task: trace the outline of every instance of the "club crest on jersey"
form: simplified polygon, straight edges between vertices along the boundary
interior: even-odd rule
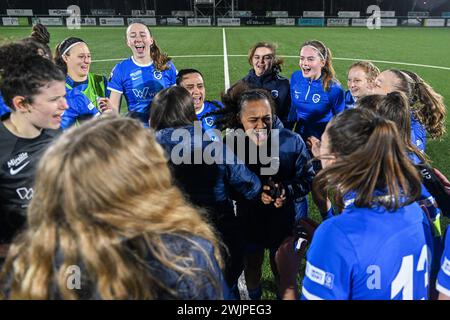
[[[273,90],[272,89],[271,94],[274,99],[278,98],[279,94],[279,91],[277,90]]]
[[[316,103],[320,102],[321,96],[318,94],[314,94],[312,98],[313,102]]]
[[[212,117],[208,117],[204,118],[204,120],[207,125],[211,127],[214,125],[214,118]]]
[[[294,90],[294,94],[296,99],[299,99],[301,92],[299,91]]]
[[[155,79],[160,80],[162,77],[162,72],[155,70],[153,73]]]
[[[144,87],[142,90],[136,89],[134,89],[132,90],[134,94],[137,98],[144,99],[146,99],[149,91],[149,89],[148,87]]]

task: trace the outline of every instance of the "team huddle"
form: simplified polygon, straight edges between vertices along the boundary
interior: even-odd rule
[[[431,167],[426,151],[426,139],[439,139],[445,135],[446,108],[442,97],[415,72],[393,69],[381,71],[371,62],[357,61],[348,68],[346,92],[336,78],[331,49],[316,39],[300,44],[299,69],[288,79],[281,75],[283,59],[277,55],[275,44],[260,41],[249,49],[248,60],[251,68],[246,76],[223,92],[218,100],[207,101],[203,72],[196,69],[177,70],[170,57],[162,53],[147,26],[135,22],[126,29],[126,38],[133,55],[115,65],[109,78],[90,72],[91,54],[87,42],[72,36],[58,43],[54,55],[48,46],[50,36],[44,25],[35,25],[29,38],[0,46],[0,268],[0,298],[14,299],[241,299],[237,281],[243,272],[249,299],[262,299],[262,270],[266,249],[279,299],[330,299],[347,300],[450,299],[450,238],[441,228],[440,215],[450,215],[450,183],[440,171]],[[308,217],[314,202],[323,220],[319,223]],[[301,291],[297,279],[302,260],[307,256]],[[128,109],[126,115],[119,114],[123,95]]]

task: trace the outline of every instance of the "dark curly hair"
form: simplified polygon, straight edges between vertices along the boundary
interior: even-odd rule
[[[47,59],[37,52],[33,46],[23,41],[22,42],[12,43],[0,47],[0,90],[6,104],[13,110],[15,109],[12,103],[12,99],[16,96],[24,96],[30,104],[33,102],[33,96],[39,93],[42,87],[53,81],[65,81],[65,77],[61,70],[51,61]]]

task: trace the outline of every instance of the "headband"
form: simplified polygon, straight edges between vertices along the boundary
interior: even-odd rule
[[[327,51],[325,47],[325,56],[323,55],[319,49],[312,45],[306,45],[302,47],[309,47],[317,51],[320,56],[323,60],[326,60],[326,54],[327,56],[326,51]]]

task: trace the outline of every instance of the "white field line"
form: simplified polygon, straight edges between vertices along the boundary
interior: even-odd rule
[[[223,48],[224,66],[224,76],[225,86],[225,90],[228,90],[230,86],[229,70],[228,63],[228,57],[227,50],[226,37],[225,28],[222,29],[223,33]]]
[[[333,57],[333,60],[354,61],[366,60],[370,61],[374,63],[380,63],[400,65],[413,66],[426,68],[430,68],[444,70],[450,70],[450,67],[438,66],[431,65],[410,63],[402,62],[391,61],[379,60],[373,60],[365,58],[345,58]],[[247,55],[231,55],[226,54],[226,48],[224,45],[224,53],[223,55],[216,54],[206,55],[175,55],[169,57],[176,58],[197,58],[220,57],[224,57],[224,72],[225,70],[225,60],[226,62],[226,69],[228,73],[228,57],[247,57]],[[120,61],[126,58],[120,58],[118,59],[107,59],[93,60],[92,62]],[[294,58],[298,59],[300,56],[281,56],[284,58]],[[225,37],[224,39],[224,44],[226,45]]]

